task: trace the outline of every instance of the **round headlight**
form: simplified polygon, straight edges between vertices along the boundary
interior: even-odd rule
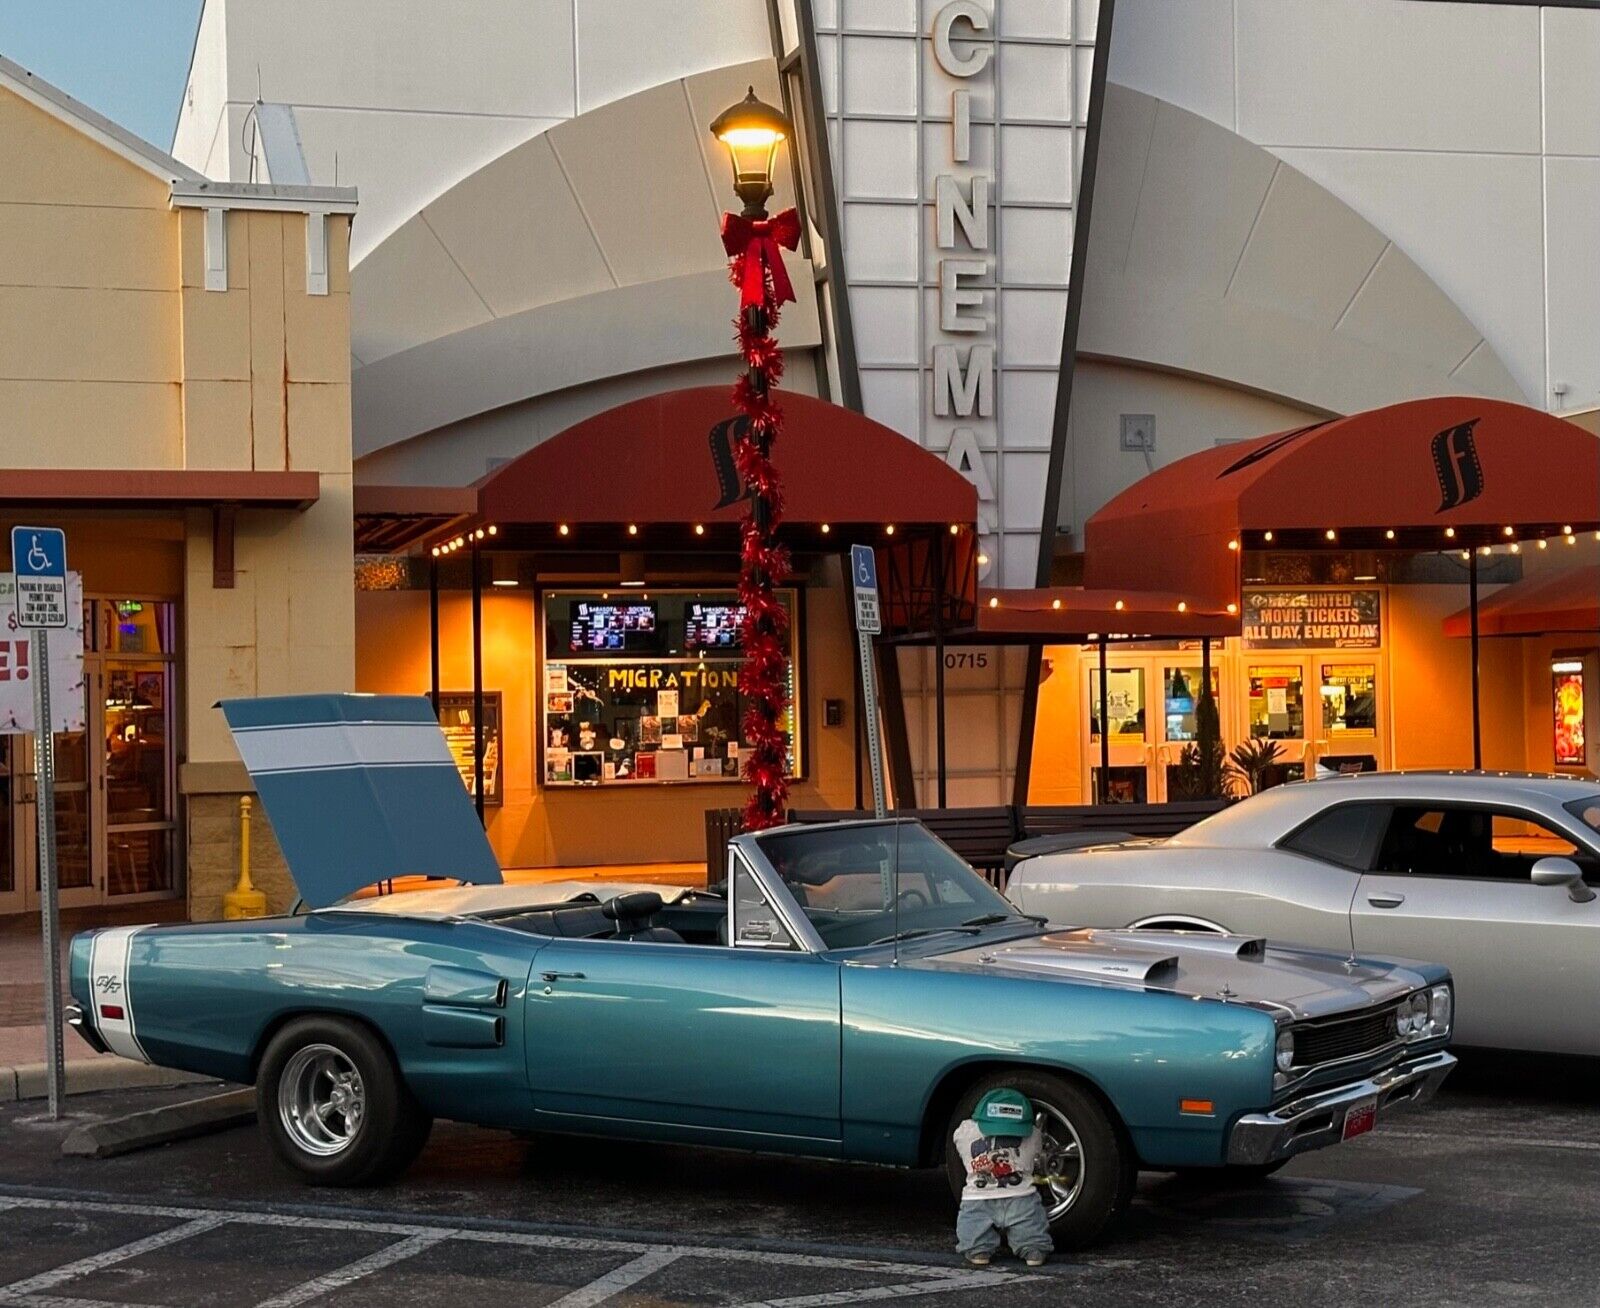
[[[1295,1041],[1293,1031],[1284,1030],[1277,1037],[1275,1058],[1277,1067],[1280,1071],[1287,1072],[1293,1068],[1295,1049]]]
[[[1432,1034],[1441,1035],[1449,1033],[1453,1017],[1452,993],[1449,986],[1436,986],[1429,993],[1429,1009]]]
[[[1429,1021],[1429,997],[1427,992],[1417,992],[1408,1001],[1411,1017],[1411,1030],[1414,1037],[1421,1037],[1427,1033]]]

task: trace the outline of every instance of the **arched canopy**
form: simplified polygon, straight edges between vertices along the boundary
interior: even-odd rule
[[[722,495],[712,456],[712,431],[733,416],[728,387],[698,387],[665,392],[628,402],[584,420],[490,473],[477,484],[477,521],[500,529],[627,525],[674,527],[736,523],[745,512],[742,500],[714,510]],[[813,396],[783,394],[784,425],[772,455],[784,482],[784,521],[794,526],[872,527],[958,524],[969,528],[976,520],[976,493],[971,483],[944,462],[886,426]]]
[[[1196,608],[1217,608],[1238,600],[1241,553],[1253,549],[1457,549],[1595,528],[1600,512],[1600,441],[1572,423],[1521,405],[1469,396],[1412,401],[1199,452],[1157,470],[1107,503],[1085,525],[1085,585],[1100,589],[1165,591],[1184,596]]]

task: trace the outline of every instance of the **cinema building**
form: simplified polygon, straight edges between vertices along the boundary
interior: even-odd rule
[[[1556,415],[1600,404],[1600,320],[1587,284],[1600,191],[1599,14],[1520,5],[1420,6],[1389,0],[1168,7],[1159,0],[1000,0],[860,5],[819,0],[461,3],[396,22],[381,0],[316,7],[317,45],[304,42],[311,5],[206,0],[173,153],[209,176],[277,180],[301,152],[309,178],[358,186],[363,202],[349,246],[358,687],[431,694],[502,862],[523,868],[703,858],[706,813],[740,803],[734,528],[709,452],[738,365],[719,214],[735,202],[711,120],[750,89],[794,120],[771,207],[797,207],[802,237],[785,262],[798,294],[780,322],[789,421],[775,456],[787,480],[794,679],[790,761],[797,808],[854,808],[863,801],[863,719],[841,550],[872,542],[894,587],[891,629],[876,647],[890,788],[901,807],[1161,800],[1176,795],[1202,677],[1213,677],[1226,745],[1273,741],[1272,781],[1329,766],[1467,765],[1476,748],[1486,766],[1579,766],[1573,732],[1600,696],[1593,623],[1513,593],[1600,559],[1595,509],[1579,512],[1594,435]],[[1574,508],[1541,515],[1495,471],[1518,442],[1560,453]],[[1433,442],[1467,423],[1486,477],[1447,514]],[[1185,518],[1171,484],[1243,462],[1254,494],[1217,495],[1209,519]],[[1458,68],[1477,57],[1500,70],[1505,108],[1487,109]],[[1313,448],[1320,471],[1303,504],[1280,493]],[[1479,640],[1455,634],[1473,571],[1479,586]]]

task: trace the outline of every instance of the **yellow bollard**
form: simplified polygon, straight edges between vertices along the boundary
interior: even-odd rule
[[[229,920],[264,917],[267,909],[265,894],[253,887],[250,876],[250,834],[252,799],[248,796],[240,796],[240,874],[236,888],[223,896],[223,918]]]

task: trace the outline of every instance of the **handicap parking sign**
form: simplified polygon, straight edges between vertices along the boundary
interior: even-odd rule
[[[877,579],[875,553],[870,546],[852,545],[851,550],[851,566],[857,631],[867,634],[879,634],[882,628]]]
[[[17,620],[20,629],[64,628],[68,626],[66,546],[65,533],[60,528],[15,526],[11,537]]]

